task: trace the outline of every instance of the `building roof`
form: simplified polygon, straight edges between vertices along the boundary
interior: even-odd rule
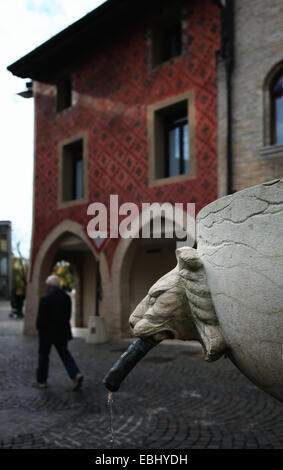
[[[59,70],[72,63],[79,57],[81,57],[91,49],[95,50],[95,46],[110,39],[127,24],[129,25],[135,19],[140,18],[141,13],[154,6],[165,2],[160,0],[109,0],[36,48],[26,55],[7,67],[10,72],[19,77],[24,78],[28,78],[49,83],[53,83],[56,79]]]
[[[1,221],[0,220],[0,225],[7,225],[11,226],[12,222],[11,224],[11,221],[5,220]]]

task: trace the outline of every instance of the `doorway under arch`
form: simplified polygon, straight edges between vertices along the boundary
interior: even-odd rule
[[[94,250],[82,227],[79,223],[69,220],[65,220],[53,229],[46,238],[41,245],[35,260],[28,284],[24,330],[24,334],[36,334],[35,325],[39,299],[44,293],[46,289],[45,281],[57,261],[64,260],[70,263],[73,267],[77,281],[76,310],[75,327],[87,327],[89,317],[94,314],[95,305],[96,283],[96,260]],[[100,271],[102,278],[102,282],[108,278],[107,264],[104,255],[101,255]]]
[[[195,242],[195,219],[194,214],[178,207],[174,207],[174,213],[169,211],[162,215],[159,207],[150,206],[138,215],[131,223],[131,238],[121,238],[115,252],[111,268],[111,284],[112,308],[108,316],[110,328],[113,336],[129,336],[130,332],[129,323],[129,316],[140,301],[147,293],[149,288],[161,277],[175,267],[177,263],[175,252],[178,244],[180,246]],[[190,239],[183,242],[175,238],[170,238],[172,223],[178,233],[185,233]],[[161,238],[154,238],[154,220],[158,224],[161,216]],[[151,237],[146,239],[141,237],[144,228],[150,229]]]
[[[44,293],[44,286],[46,278],[50,275],[55,264],[63,260],[71,264],[74,271],[75,279],[75,305],[74,326],[80,328],[87,327],[89,318],[94,312],[96,289],[96,279],[95,258],[88,247],[82,239],[71,233],[67,232],[59,237],[53,244],[47,252],[40,271],[40,284],[41,288],[40,295]]]
[[[151,286],[161,277],[175,267],[176,263],[175,251],[176,247],[176,242],[173,240],[139,240],[139,241],[129,273],[130,303],[130,312],[132,312],[138,304],[146,295]]]

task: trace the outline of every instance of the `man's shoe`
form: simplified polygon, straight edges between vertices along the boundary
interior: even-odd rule
[[[83,380],[83,375],[81,374],[77,374],[73,382],[73,385],[72,390],[75,391],[76,391],[81,388]]]
[[[44,389],[48,387],[47,383],[42,383],[35,381],[33,383],[32,381],[32,386],[37,388]]]

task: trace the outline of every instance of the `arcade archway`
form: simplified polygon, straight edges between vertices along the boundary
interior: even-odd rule
[[[64,260],[71,264],[75,272],[76,284],[75,326],[80,327],[87,327],[89,316],[94,314],[96,286],[95,259],[95,254],[93,248],[82,227],[79,223],[67,220],[58,225],[46,238],[42,244],[36,257],[28,286],[24,332],[27,334],[33,334],[36,332],[35,327],[35,323],[39,299],[45,290],[45,281],[47,277],[51,272],[54,265],[57,261]],[[101,272],[102,280],[107,276],[106,285],[108,281],[108,272],[105,258],[101,254]]]

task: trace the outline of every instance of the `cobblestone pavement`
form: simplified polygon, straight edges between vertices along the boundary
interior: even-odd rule
[[[226,358],[209,365],[203,360],[200,348],[195,344],[160,344],[131,372],[114,396],[114,427],[115,449],[132,449],[251,448],[283,448],[283,408],[281,404],[260,390],[249,381]],[[23,321],[8,319],[9,303],[0,302],[0,448],[75,449],[111,449],[109,410],[107,404],[107,394],[102,382],[104,375],[128,346],[128,341],[117,341],[101,345],[90,345],[82,338],[75,338],[70,344],[70,349],[86,377],[82,391],[71,392],[71,383],[54,349],[51,355],[49,386],[46,390],[33,389],[30,384],[34,378],[37,350],[37,338],[22,336]]]

